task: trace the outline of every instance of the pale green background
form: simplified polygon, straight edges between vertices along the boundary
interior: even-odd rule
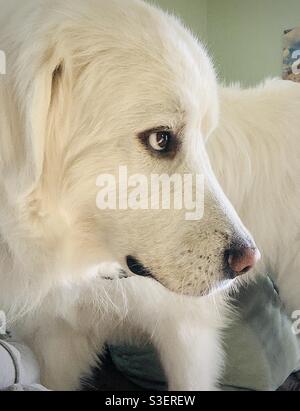
[[[239,81],[245,85],[252,85],[270,76],[281,76],[282,66],[282,39],[283,31],[300,25],[300,0],[154,0],[163,7],[176,12],[209,47],[210,52],[216,64],[220,79],[228,83]]]

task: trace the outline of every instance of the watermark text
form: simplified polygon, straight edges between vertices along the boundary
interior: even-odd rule
[[[98,176],[96,184],[99,189],[96,201],[97,207],[101,210],[160,210],[185,210],[184,218],[189,221],[194,221],[202,219],[204,212],[204,176],[199,174],[175,174],[171,175],[165,174],[160,175],[156,174],[152,174],[148,176],[140,174],[130,175],[126,166],[119,166],[118,176],[111,174],[103,174]]]

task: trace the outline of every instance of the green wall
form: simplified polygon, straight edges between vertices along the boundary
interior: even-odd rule
[[[283,31],[300,25],[300,0],[208,0],[208,12],[207,16],[208,26],[208,36],[210,48],[214,55],[221,78],[227,81],[240,81],[244,84],[251,85],[256,83],[269,76],[281,76],[282,68],[282,41]]]
[[[220,79],[229,82],[239,81],[243,84],[250,85],[257,83],[270,76],[281,76],[282,66],[282,39],[283,31],[300,25],[300,0],[156,0],[162,7],[173,10],[182,17],[195,33],[207,43],[216,64]]]

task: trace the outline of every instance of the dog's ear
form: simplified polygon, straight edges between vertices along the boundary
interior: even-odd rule
[[[41,178],[45,166],[46,154],[52,150],[52,158],[47,159],[49,164],[57,153],[56,143],[62,145],[61,139],[65,129],[70,109],[71,72],[68,62],[68,53],[56,44],[55,47],[46,47],[44,42],[43,47],[30,49],[28,45],[11,57],[12,63],[12,71],[8,73],[7,92],[10,102],[6,110],[6,117],[9,121],[10,136],[2,143],[8,145],[4,154],[2,149],[3,162],[10,180],[10,186],[14,185],[16,192],[22,194],[34,190]]]
[[[25,120],[26,128],[25,133],[26,161],[29,166],[33,184],[37,183],[42,175],[48,149],[57,150],[54,145],[60,143],[59,140],[63,133],[68,116],[69,104],[70,81],[68,68],[64,59],[56,59],[52,58],[42,65],[32,83],[31,88],[27,91],[25,109]]]

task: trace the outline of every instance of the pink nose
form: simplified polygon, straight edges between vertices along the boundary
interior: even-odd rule
[[[255,265],[261,258],[261,254],[257,248],[247,248],[243,248],[233,249],[229,251],[228,259],[228,263],[230,268],[237,276],[245,273],[252,269]]]

